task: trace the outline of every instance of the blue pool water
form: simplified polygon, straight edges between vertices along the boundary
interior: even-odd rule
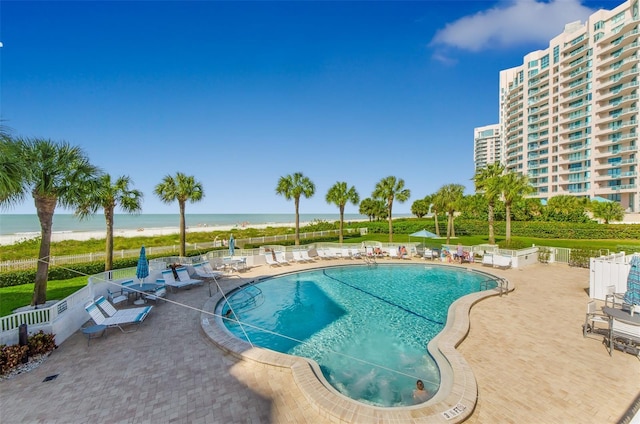
[[[378,265],[373,267],[361,266],[336,267],[290,274],[265,280],[237,291],[227,298],[242,325],[232,321],[226,321],[225,325],[236,336],[246,340],[245,332],[254,345],[289,354],[313,359],[319,364],[327,381],[344,395],[361,402],[386,407],[415,404],[412,393],[417,379],[423,379],[426,389],[433,395],[440,386],[440,375],[437,365],[426,349],[430,340],[444,328],[449,307],[457,298],[480,290],[481,282],[487,282],[488,275],[456,268],[419,265]],[[226,312],[229,306],[223,301],[218,307],[218,313]]]

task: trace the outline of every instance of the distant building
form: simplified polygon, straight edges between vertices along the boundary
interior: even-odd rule
[[[597,196],[618,202],[629,212],[640,212],[638,169],[640,165],[639,135],[639,0],[628,0],[612,10],[600,10],[589,17],[586,23],[576,22],[567,24],[563,33],[551,40],[547,49],[532,52],[523,57],[523,65],[500,71],[500,99],[499,116],[502,152],[502,162],[508,171],[527,175],[535,191],[533,196],[543,199],[566,194],[592,198]],[[474,150],[478,146],[474,138]]]
[[[480,169],[496,162],[503,162],[501,142],[500,131],[500,124],[487,125],[489,126],[479,127],[474,129],[474,160],[475,170]]]

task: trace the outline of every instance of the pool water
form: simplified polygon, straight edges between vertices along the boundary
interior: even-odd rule
[[[426,389],[432,396],[439,389],[440,375],[437,365],[426,349],[427,343],[444,328],[449,306],[458,298],[481,289],[481,283],[488,280],[488,275],[457,268],[419,265],[378,265],[373,267],[363,266],[335,267],[296,273],[268,279],[236,291],[227,298],[240,322],[224,321],[227,328],[238,337],[246,341],[245,332],[254,345],[289,354],[313,359],[319,364],[327,381],[342,394],[360,402],[385,407],[414,405],[413,392],[417,378],[423,380]],[[229,307],[223,300],[218,307],[218,313],[225,313]]]

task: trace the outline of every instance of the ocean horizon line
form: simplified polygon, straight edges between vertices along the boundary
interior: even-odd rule
[[[295,213],[280,213],[278,214],[185,214],[185,218],[187,227],[209,227],[230,226],[247,227],[253,225],[261,225],[295,223]],[[165,229],[179,227],[179,215],[180,214],[114,214],[114,230],[128,230],[144,228]],[[66,233],[106,231],[106,223],[103,214],[97,214],[81,220],[73,214],[54,214],[52,232],[58,234]],[[2,214],[0,218],[0,236],[17,235],[32,235],[41,233],[40,223],[36,214]],[[312,222],[316,220],[334,222],[339,220],[339,213],[300,213],[300,222]],[[367,220],[368,216],[355,213],[345,213],[344,217],[345,221],[356,220]],[[398,214],[393,216],[400,218],[410,216],[410,214]]]

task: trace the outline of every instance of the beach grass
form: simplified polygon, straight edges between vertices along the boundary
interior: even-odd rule
[[[34,284],[26,284],[22,285],[0,288],[0,316],[10,315],[15,309],[29,305],[33,294]],[[47,282],[47,299],[52,300],[56,299],[61,300],[76,292],[87,285],[88,281],[88,276],[80,276],[66,280],[52,280]]]

